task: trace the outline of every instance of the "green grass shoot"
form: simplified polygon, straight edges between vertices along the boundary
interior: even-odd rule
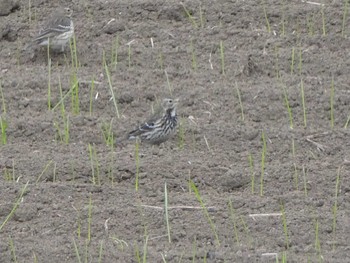
[[[240,241],[239,237],[238,232],[239,234],[237,227],[237,220],[236,218],[234,209],[232,204],[232,200],[230,199],[229,198],[228,207],[229,205],[230,218],[233,225],[234,238],[238,246]]]
[[[321,258],[321,245],[319,237],[319,221],[316,217],[315,222],[315,249],[317,252],[320,258]]]
[[[71,100],[72,110],[73,114],[79,114],[80,110],[79,91],[79,83],[76,72],[74,71],[73,71],[71,76],[70,85],[72,90],[71,95]]]
[[[241,115],[241,120],[243,121],[245,120],[244,111],[242,100],[240,91],[238,87],[237,82],[235,82],[235,85],[238,98],[240,107]]]
[[[32,20],[32,11],[31,6],[32,8],[31,1],[32,0],[29,0],[28,3],[28,18],[29,26],[31,24]]]
[[[193,41],[191,38],[190,45],[192,57],[192,68],[195,72],[197,69],[197,61],[195,52],[193,42]]]
[[[271,28],[267,13],[265,5],[265,1],[263,0],[262,2],[264,15],[266,26],[268,33],[271,33]]]
[[[124,251],[125,247],[128,247],[129,246],[127,242],[115,236],[110,236],[112,237],[108,237],[112,240],[117,244],[117,249],[121,251]]]
[[[349,114],[346,122],[344,126],[344,130],[345,129],[347,128],[350,121],[350,114]]]
[[[294,174],[294,178],[295,188],[298,192],[299,188],[299,178],[298,171],[296,163],[296,159],[295,142],[293,137],[292,139],[292,154],[293,158]]]
[[[116,69],[118,62],[118,57],[119,41],[119,36],[117,35],[115,40],[114,43],[112,50],[112,60],[111,62],[113,66],[114,64],[114,69]]]
[[[333,245],[333,250],[335,249],[335,245],[337,240],[336,237],[336,226],[337,222],[338,206],[338,198],[340,186],[340,175],[341,167],[339,167],[337,171],[336,184],[335,190],[335,194],[333,208],[333,222],[332,226],[333,240],[334,240]]]
[[[254,165],[253,158],[251,153],[249,153],[248,158],[250,170],[251,182],[251,191],[253,195],[255,192],[255,178]]]
[[[16,180],[15,171],[15,163],[13,159],[12,164],[12,169],[8,169],[6,166],[3,171],[3,176],[5,181],[9,181],[16,182],[17,178]]]
[[[56,172],[57,164],[58,163],[54,162],[53,173],[53,177],[52,181],[55,182],[56,182],[57,178],[56,177]]]
[[[1,137],[1,144],[3,145],[7,144],[7,135],[6,131],[8,127],[7,121],[1,116],[0,117],[0,121]]]
[[[38,177],[35,183],[38,184],[38,182],[39,182],[41,178],[45,173],[48,169],[53,161],[51,159],[45,166],[41,173]]]
[[[192,245],[192,263],[193,263],[197,262],[195,261],[197,254],[197,240],[195,235]]]
[[[295,47],[292,47],[291,60],[291,64],[290,68],[291,70],[291,74],[295,73],[294,72],[295,57]]]
[[[0,78],[0,92],[2,107],[1,106],[2,110],[2,114],[6,114],[7,110],[6,112],[6,107],[5,98],[3,92],[2,83]]]
[[[38,259],[34,251],[33,252],[33,258],[34,262],[33,260],[34,263],[38,263]]]
[[[185,122],[183,118],[180,118],[179,124],[178,137],[178,146],[180,150],[184,149],[185,141],[185,129],[184,124]]]
[[[286,3],[285,4],[286,0],[283,0],[282,11],[282,28],[281,33],[282,31],[281,35],[284,36],[285,36],[285,21],[286,23],[285,19]]]
[[[77,212],[77,228],[76,233],[78,238],[82,237],[81,236],[82,221],[81,216],[81,211],[77,209],[74,207],[73,207]]]
[[[110,74],[105,57],[105,53],[103,50],[103,63],[106,74],[108,81],[109,87],[112,97],[112,98],[116,112],[117,117],[119,120],[120,116],[117,103],[116,97],[115,97],[112,84]]]
[[[128,68],[130,69],[132,65],[131,60],[131,54],[132,56],[131,47],[131,43],[132,41],[128,43]]]
[[[148,240],[149,236],[147,235],[146,234],[145,238],[143,250],[143,258],[142,262],[145,263],[147,262],[147,252]]]
[[[183,3],[179,3],[182,5],[186,15],[192,24],[194,28],[198,28],[197,22],[196,22],[191,13],[186,7]]]
[[[217,233],[216,228],[210,216],[207,208],[202,199],[198,190],[196,186],[192,180],[190,180],[189,184],[201,206],[204,213],[208,221],[212,231],[215,237],[216,242],[220,247],[220,243],[219,238]]]
[[[164,70],[165,75],[166,77],[167,85],[170,95],[171,97],[172,95],[172,88],[169,78],[168,74],[166,70]]]
[[[163,70],[164,66],[164,56],[162,52],[159,52],[158,59],[158,64],[160,68],[160,70]]]
[[[278,79],[280,75],[279,62],[279,49],[278,45],[275,45],[275,62],[276,78]]]
[[[299,188],[299,176],[297,166],[295,162],[293,163],[294,171],[294,180],[295,188],[298,192]]]
[[[91,168],[92,173],[92,177],[91,181],[93,185],[99,185],[101,184],[100,180],[99,165],[99,161],[98,161],[95,147],[89,143],[88,146],[89,156]]]
[[[220,51],[221,67],[221,71],[222,75],[225,75],[225,64],[224,49],[224,45],[222,39],[220,42]]]
[[[90,96],[89,111],[90,116],[92,116],[93,108],[94,93],[95,85],[94,76],[91,81],[90,92]]]
[[[308,15],[306,19],[308,21],[306,21],[308,29],[308,34],[311,38],[314,34],[314,16],[312,15]]]
[[[266,151],[267,147],[265,136],[265,134],[263,130],[262,133],[261,137],[263,145],[262,149],[261,162],[261,170],[260,187],[260,196],[263,196],[264,192],[263,184],[264,182],[265,164],[266,155],[267,149]]]
[[[141,263],[141,258],[139,248],[137,244],[135,244],[134,246],[136,261],[137,263]]]
[[[48,51],[48,100],[47,98],[48,102],[47,101],[48,105],[48,109],[51,110],[52,105],[51,104],[51,72],[52,68],[51,64],[51,60],[49,52],[49,48],[47,49]]]
[[[304,186],[304,194],[306,198],[308,196],[307,183],[307,173],[304,165],[303,164],[302,170],[303,174]]]
[[[165,220],[167,228],[168,242],[171,243],[171,238],[170,225],[169,221],[168,206],[168,196],[167,185],[165,181],[164,190],[164,204],[165,216]]]
[[[79,250],[76,243],[74,238],[73,237],[73,242],[75,254],[76,254],[77,260],[78,263],[82,263]]]
[[[64,104],[63,93],[62,88],[61,79],[62,78],[58,77],[58,87],[60,91],[60,97],[62,102],[60,103],[61,115],[62,117],[66,115],[66,109]]]
[[[113,117],[110,122],[111,123],[106,123],[102,124],[101,131],[102,129],[103,138],[106,145],[113,148],[115,143],[113,131],[113,119],[114,121]]]
[[[75,72],[77,71],[79,67],[79,63],[77,55],[77,50],[75,34],[73,34],[73,36],[70,40],[70,46],[71,62],[72,68]]]
[[[326,26],[325,15],[324,11],[325,5],[324,3],[321,4],[321,8],[322,24],[322,35],[325,36],[326,36]]]
[[[135,144],[135,158],[136,170],[135,187],[135,191],[138,191],[139,187],[139,172],[140,164],[139,151],[139,147],[140,143],[138,139],[136,139]]]
[[[293,116],[291,108],[289,102],[288,95],[286,87],[281,78],[281,77],[279,78],[280,80],[283,91],[284,101],[285,107],[286,107],[289,119],[289,125],[292,130],[293,128]]]
[[[334,98],[335,94],[334,81],[334,77],[332,76],[331,86],[330,97],[330,122],[332,123],[330,123],[332,130],[334,127]]]
[[[305,97],[304,88],[303,80],[301,79],[300,87],[301,91],[302,109],[303,107],[303,119],[304,127],[308,126],[307,125],[306,109]]]
[[[342,29],[341,34],[343,38],[345,35],[345,27],[348,13],[349,5],[349,0],[345,0],[344,8],[343,12],[342,25]]]
[[[248,242],[250,247],[253,248],[253,239],[250,233],[248,226],[243,217],[244,216],[240,216],[240,220],[244,230],[245,234],[245,236],[249,237],[248,238]]]
[[[205,24],[204,16],[203,11],[201,6],[200,5],[199,10],[200,24],[201,28],[204,28]]]
[[[283,228],[285,239],[285,246],[287,249],[288,251],[289,247],[289,238],[287,224],[285,211],[285,207],[284,204],[282,204],[280,205],[281,209],[282,219]]]
[[[88,214],[88,226],[87,241],[90,242],[91,240],[91,231],[92,215],[92,200],[91,193],[89,197]]]
[[[287,251],[283,251],[282,254],[281,263],[287,263]],[[276,263],[279,263],[278,259],[275,260],[277,260]]]
[[[103,245],[104,243],[102,239],[100,242],[99,252],[98,263],[101,263],[103,258]]]
[[[300,45],[299,50],[299,61],[298,66],[299,74],[301,74],[302,70],[302,61],[303,63],[302,54],[302,49]]]
[[[114,146],[113,144],[110,148],[109,160],[108,169],[107,167],[108,178],[112,187],[114,186],[114,180],[115,182],[114,175],[115,160],[114,158],[115,154],[114,153]]]
[[[69,143],[70,133],[69,134],[70,128],[69,115],[65,115],[64,117],[63,115],[64,131],[64,140],[65,144],[68,144]]]
[[[9,244],[11,253],[12,259],[13,262],[18,263],[17,259],[15,246],[13,240],[11,236],[9,236]]]
[[[0,228],[0,232],[3,229],[6,224],[11,218],[17,209],[19,205],[22,201],[22,198],[24,194],[25,193],[29,183],[29,181],[27,181],[27,182],[23,187],[21,190],[20,194],[15,203],[12,209],[8,215],[6,216],[5,220],[1,223]]]
[[[61,85],[60,78],[59,78],[60,94],[60,100],[52,109],[52,111],[55,111],[58,106],[61,106],[61,111],[63,106],[63,109],[65,109],[64,105],[64,101],[72,92],[75,87],[73,86],[72,85],[70,89],[63,97],[63,93]]]

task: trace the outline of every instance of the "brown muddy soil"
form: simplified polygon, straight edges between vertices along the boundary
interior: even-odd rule
[[[70,94],[64,101],[69,124],[69,140],[65,142],[61,106],[48,110],[48,85],[50,79],[52,106],[60,101],[60,82],[63,94],[70,91],[72,71],[70,50],[63,54],[51,54],[52,65],[50,78],[46,49],[23,50],[27,43],[36,35],[45,19],[57,6],[55,1],[32,1],[30,13],[27,1],[22,1],[7,15],[0,17],[0,76],[4,99],[1,104],[1,118],[7,122],[7,144],[0,146],[0,262],[80,262],[109,262],[136,262],[146,254],[146,262],[276,262],[276,253],[281,261],[284,253],[288,262],[350,262],[350,237],[349,130],[345,127],[350,111],[349,67],[350,63],[349,20],[346,16],[343,29],[344,1],[326,1],[326,6],[304,1],[208,1],[187,1],[183,3],[193,20],[186,15],[185,8],[179,2],[140,0],[136,1],[60,1],[60,5],[73,8],[77,47],[80,113],[73,113]],[[148,116],[159,99],[170,95],[180,98],[181,135],[159,146],[141,145],[139,151],[139,190],[135,191],[137,165],[134,143],[112,148],[105,143],[102,130],[111,123],[117,140]],[[103,64],[104,52],[111,72],[111,81],[119,108],[119,119],[116,113]],[[193,190],[188,187],[190,179],[196,185],[217,234],[217,238]],[[165,220],[165,182],[167,186],[169,207],[170,244]],[[287,96],[293,120],[292,129],[285,101]],[[18,199],[27,181],[28,185],[22,198]],[[264,13],[264,6],[270,26],[269,33]],[[336,199],[337,175],[341,176]],[[266,142],[266,153],[263,158],[263,137]],[[255,190],[252,194],[252,174],[255,178]],[[110,61],[117,52],[117,64]],[[333,208],[336,201],[338,210],[335,217]],[[222,50],[224,57],[224,75],[222,71]],[[263,196],[260,195],[263,172]],[[92,78],[96,85],[91,94]],[[90,96],[92,96],[92,110],[90,114]],[[10,214],[18,200],[19,206]],[[243,113],[239,101],[238,90],[241,98]],[[284,206],[285,217],[280,215]],[[89,144],[93,157],[91,162]],[[301,95],[303,87],[304,105]]]

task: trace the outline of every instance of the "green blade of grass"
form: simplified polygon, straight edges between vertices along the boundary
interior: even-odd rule
[[[288,251],[289,247],[289,237],[288,233],[286,217],[284,204],[281,204],[281,208],[282,220],[283,227],[285,238],[285,246],[287,249]]]
[[[216,228],[209,214],[208,210],[205,205],[203,201],[197,188],[192,180],[190,180],[189,184],[201,206],[204,213],[208,221],[212,231],[215,237],[216,242],[220,247],[220,243],[219,238],[217,233]]]
[[[340,175],[341,167],[339,167],[337,171],[336,184],[335,191],[335,195],[333,209],[333,223],[332,227],[333,239],[334,240],[333,245],[333,250],[335,250],[335,244],[337,243],[336,234],[337,215],[338,209],[338,198],[340,186]]]
[[[224,46],[223,41],[220,41],[220,51],[221,67],[221,71],[222,75],[225,75],[225,63],[224,50]]]
[[[22,198],[26,190],[29,183],[29,180],[24,186],[21,191],[21,192],[12,209],[3,222],[0,226],[0,232],[3,228],[13,215],[21,202],[22,202]]]
[[[135,156],[136,170],[135,187],[135,191],[138,191],[139,187],[139,170],[140,166],[139,153],[139,141],[140,140],[136,139],[135,146]]]
[[[235,82],[235,85],[238,98],[240,106],[241,114],[241,119],[243,122],[245,118],[244,113],[243,105],[241,97],[241,94],[237,84],[237,82]]]
[[[119,111],[118,109],[117,100],[116,100],[112,85],[110,74],[105,58],[105,54],[103,51],[103,62],[105,70],[107,77],[108,82],[110,91],[112,96],[113,103],[116,111],[117,118],[119,119],[120,117]]]
[[[334,98],[335,94],[334,81],[334,77],[332,76],[331,86],[330,99],[330,121],[331,127],[333,130],[334,126]]]
[[[196,22],[190,12],[183,3],[179,3],[182,5],[185,12],[188,18],[194,27],[194,28],[198,28],[198,26]]]
[[[92,200],[91,193],[89,197],[88,213],[88,232],[87,241],[90,242],[91,240],[91,231],[92,215]]]
[[[341,34],[343,38],[345,35],[345,26],[348,12],[349,4],[349,0],[345,0],[343,15],[342,22],[342,32]]]
[[[265,135],[264,131],[262,131],[261,140],[262,138],[263,145],[261,159],[261,170],[260,187],[260,196],[263,196],[264,190],[263,192],[264,186],[263,188],[264,178],[265,168],[266,150],[267,147],[266,142]]]
[[[307,125],[306,109],[305,97],[304,88],[303,80],[302,79],[300,84],[301,92],[302,105],[303,111],[303,117],[304,127],[308,126]]]
[[[79,250],[76,243],[74,237],[73,239],[74,251],[75,251],[78,262],[78,263],[82,263],[80,256]]]
[[[264,16],[266,24],[266,26],[268,33],[271,33],[271,28],[267,13],[265,5],[265,1],[262,1]]]
[[[168,238],[168,242],[171,243],[171,239],[170,226],[169,222],[168,205],[168,196],[167,185],[165,181],[164,190],[164,204],[165,214],[165,218],[167,229]]]

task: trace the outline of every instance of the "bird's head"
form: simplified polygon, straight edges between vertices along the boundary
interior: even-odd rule
[[[167,98],[163,100],[162,105],[163,109],[169,114],[173,117],[176,116],[176,107],[179,101],[179,99],[173,99]]]
[[[165,110],[177,108],[176,107],[179,101],[179,99],[175,99],[167,98],[163,100],[162,105],[163,109]]]
[[[67,7],[63,9],[64,13],[65,16],[70,17],[72,16],[73,12],[73,10],[71,8]]]

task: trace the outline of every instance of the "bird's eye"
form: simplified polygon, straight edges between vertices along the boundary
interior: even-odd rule
[[[172,103],[173,102],[170,98],[169,101],[169,103]]]

